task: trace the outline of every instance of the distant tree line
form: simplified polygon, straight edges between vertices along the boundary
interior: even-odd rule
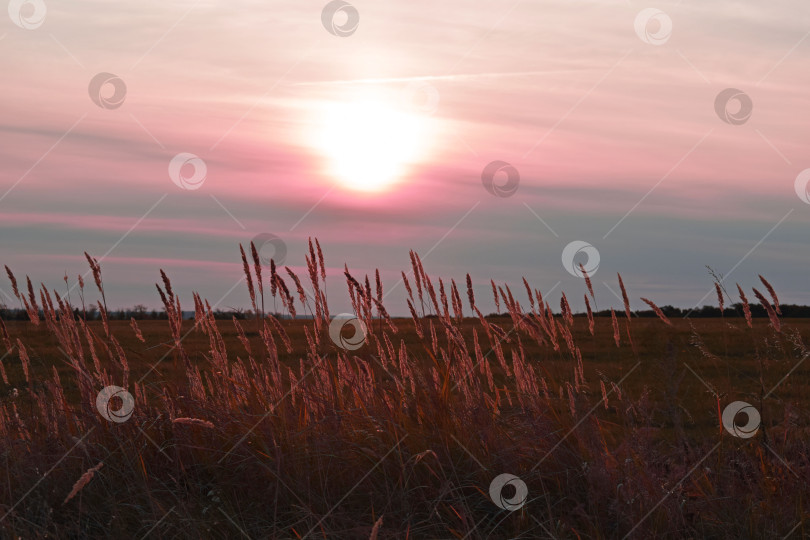
[[[706,305],[698,308],[690,309],[674,307],[670,305],[659,306],[663,313],[669,318],[682,318],[688,315],[691,318],[708,318],[733,317],[737,316],[744,317],[743,303],[736,303],[724,308],[722,315],[719,307]],[[810,318],[810,306],[790,304],[779,304],[783,318]],[[748,304],[753,318],[768,318],[767,310],[761,304]],[[631,314],[640,318],[654,318],[658,316],[650,308],[641,310],[631,310]],[[593,313],[595,317],[611,317],[611,310],[600,310]],[[490,313],[486,317],[508,317],[509,313]],[[587,313],[575,313],[574,317],[585,317]],[[617,315],[624,312],[623,307],[616,310]]]
[[[167,320],[168,316],[164,310],[150,310],[145,306],[140,304],[130,308],[108,311],[108,320]],[[230,320],[235,317],[240,320],[251,319],[255,317],[253,310],[235,309],[221,310],[217,308],[214,312],[214,318],[220,320]],[[28,321],[29,317],[25,309],[11,308],[4,304],[0,304],[0,318],[7,321]],[[73,312],[75,317],[87,320],[99,320],[101,317],[96,305],[90,305],[86,309],[74,308]],[[183,316],[186,320],[194,317],[194,311],[184,311]],[[276,318],[283,319],[289,316],[278,313],[272,313]]]
[[[167,314],[162,310],[150,310],[145,306],[140,304],[131,308],[108,311],[108,320],[168,320]],[[668,318],[683,318],[688,314],[690,318],[720,318],[722,313],[718,307],[708,305],[693,309],[678,308],[669,305],[659,307]],[[256,314],[250,309],[231,308],[226,310],[215,309],[214,318],[220,320],[230,320],[234,317],[239,320],[252,319]],[[779,304],[784,318],[810,318],[810,306],[791,304]],[[0,303],[0,318],[9,321],[29,321],[28,313],[23,309],[12,308]],[[96,305],[90,305],[84,310],[74,307],[74,316],[88,320],[97,320],[101,318]],[[743,317],[743,307],[741,303],[736,303],[723,309],[722,317]],[[748,304],[754,318],[768,318],[767,312],[761,304]],[[654,318],[658,316],[650,309],[631,311],[634,316],[641,318]],[[595,317],[611,317],[610,309],[593,312]],[[509,317],[509,313],[489,313],[486,318]],[[194,312],[185,310],[182,315],[187,319],[193,318]],[[290,318],[288,314],[272,313],[278,319]],[[585,317],[586,313],[576,313],[574,317]],[[435,318],[436,314],[428,314],[425,318]],[[298,318],[311,318],[299,315]],[[620,308],[617,313],[624,311]]]
[[[691,309],[679,308],[668,305],[659,307],[668,318],[682,318],[688,315],[691,318],[707,318],[732,317],[744,317],[743,303],[736,303],[726,307],[722,312],[719,307],[706,305],[698,308]],[[779,304],[783,318],[805,318],[810,317],[810,306],[790,304]],[[749,307],[753,318],[768,318],[767,310],[760,304],[750,304]],[[641,318],[653,318],[658,316],[650,309],[631,311]],[[607,317],[611,315],[610,310],[602,310],[593,314],[596,316]],[[582,313],[577,316],[584,316]]]

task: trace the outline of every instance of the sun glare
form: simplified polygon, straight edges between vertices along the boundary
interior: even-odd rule
[[[348,188],[359,191],[374,192],[386,190],[405,174],[410,166],[422,157],[425,145],[426,119],[420,115],[381,100],[367,98],[366,100],[331,104],[327,106],[323,115],[318,136],[318,147],[328,160],[328,173]]]

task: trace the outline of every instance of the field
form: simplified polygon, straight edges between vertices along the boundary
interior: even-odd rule
[[[607,317],[573,316],[565,301],[553,309],[530,287],[494,287],[507,316],[486,318],[476,311],[474,295],[428,277],[415,254],[408,282],[414,317],[390,318],[380,301],[382,284],[352,276],[328,276],[346,280],[362,331],[355,335],[330,317],[322,285],[327,278],[322,259],[311,249],[306,282],[243,257],[255,313],[261,313],[264,296],[276,295],[288,312],[313,313],[314,319],[281,319],[260,315],[236,321],[217,320],[202,298],[195,297],[195,320],[183,320],[168,277],[160,285],[169,320],[106,321],[100,269],[92,258],[102,320],[84,320],[82,306],[60,307],[54,295],[17,292],[33,321],[6,321],[2,337],[4,376],[0,414],[0,440],[5,471],[0,486],[0,529],[3,537],[272,538],[799,538],[810,536],[808,501],[810,470],[810,363],[806,363],[810,319],[781,319],[775,291],[753,293],[771,317],[748,319],[744,314],[712,319],[639,318],[627,308]],[[751,407],[727,421],[722,414],[737,401]],[[720,293],[726,303],[740,301]]]

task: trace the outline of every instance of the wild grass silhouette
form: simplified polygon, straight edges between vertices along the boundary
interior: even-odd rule
[[[807,536],[807,481],[810,476],[808,415],[807,320],[782,320],[777,292],[762,278],[767,295],[752,292],[770,318],[753,320],[746,295],[739,289],[743,314],[710,321],[671,320],[649,299],[643,299],[661,319],[634,318],[625,284],[618,276],[625,309],[607,319],[592,316],[597,302],[590,279],[585,279],[587,314],[575,316],[564,294],[558,312],[524,279],[521,293],[490,281],[495,303],[509,311],[506,317],[485,317],[478,308],[471,275],[465,276],[466,292],[452,280],[432,279],[412,251],[410,271],[402,273],[411,319],[392,319],[384,308],[381,276],[327,275],[319,243],[310,241],[306,276],[262,264],[254,246],[241,254],[254,317],[225,323],[215,319],[213,306],[194,293],[194,320],[183,320],[181,302],[165,272],[157,287],[168,321],[109,321],[100,263],[87,255],[98,294],[98,322],[86,317],[90,289],[80,282],[81,307],[27,279],[22,291],[10,269],[13,292],[31,320],[0,325],[4,389],[0,412],[0,436],[5,473],[0,486],[0,527],[5,537],[308,538],[776,538]],[[328,331],[334,319],[325,294],[326,279],[345,279],[354,312],[366,329],[365,343],[354,351],[339,347]],[[755,437],[734,437],[722,426],[723,407],[737,400],[753,403],[763,419]],[[489,483],[500,473],[516,474],[528,487],[528,500],[516,511],[501,510],[490,498]],[[131,417],[119,423],[105,419],[96,405],[100,390],[115,384],[135,397]],[[279,302],[291,320],[265,312],[265,295]],[[718,282],[718,303],[731,300]],[[111,399],[113,412],[122,405],[118,397]]]

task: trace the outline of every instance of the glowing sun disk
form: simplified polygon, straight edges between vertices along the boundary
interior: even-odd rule
[[[363,101],[330,105],[324,115],[319,145],[330,162],[330,173],[341,181],[348,188],[363,191],[383,191],[404,174],[408,166],[419,157],[423,140],[423,122],[421,117],[380,102]]]

